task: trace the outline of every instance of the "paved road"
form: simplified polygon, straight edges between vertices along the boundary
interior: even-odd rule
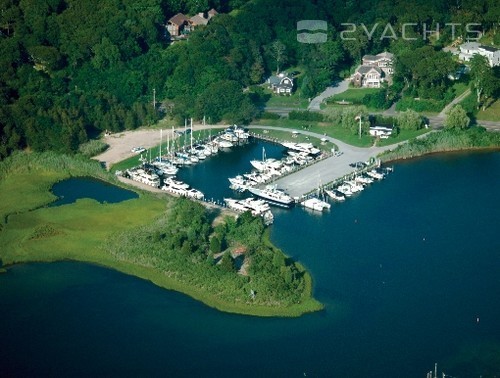
[[[322,101],[336,94],[339,94],[346,91],[348,88],[349,83],[348,79],[343,81],[339,82],[332,86],[328,87],[320,94],[316,97],[312,99],[308,106],[308,110],[315,111],[320,111],[320,105]]]
[[[342,154],[341,156],[332,156],[292,174],[274,181],[280,189],[285,189],[292,197],[298,197],[317,188],[321,184],[326,184],[354,171],[348,164],[360,161],[368,161],[371,157],[375,157],[382,152],[396,147],[396,145],[381,147],[360,148],[345,143],[337,139],[307,131],[301,130],[297,130],[302,134],[312,136],[318,138],[325,138],[329,141],[337,145]],[[251,126],[248,128],[271,129],[290,132],[291,134],[292,129],[288,128],[265,126]]]
[[[445,118],[447,114],[448,110],[456,104],[460,102],[471,93],[471,92],[470,88],[463,93],[452,100],[449,104],[445,106],[441,112],[439,113],[438,117]]]

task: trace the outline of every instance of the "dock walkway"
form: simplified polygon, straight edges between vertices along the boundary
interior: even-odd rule
[[[296,130],[302,134],[312,136],[319,139],[324,138],[338,146],[339,151],[343,153],[339,156],[331,156],[296,172],[273,181],[280,189],[284,189],[287,193],[293,197],[299,197],[316,189],[321,184],[325,184],[336,180],[356,170],[348,164],[361,161],[362,162],[368,161],[384,151],[394,148],[396,145],[381,147],[372,147],[366,148],[356,147],[345,143],[337,139],[311,132],[302,130]],[[290,132],[294,129],[268,126],[249,126],[249,129],[271,129]]]

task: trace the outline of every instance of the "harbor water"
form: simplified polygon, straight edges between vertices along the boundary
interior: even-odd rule
[[[276,220],[270,229],[273,242],[293,258],[303,263],[313,276],[315,297],[326,305],[324,311],[290,319],[248,317],[219,312],[178,293],[164,290],[148,282],[99,267],[77,263],[29,264],[11,267],[7,274],[0,274],[0,357],[0,376],[135,376],[198,377],[423,377],[438,363],[438,370],[455,377],[500,376],[500,241],[498,234],[500,207],[500,152],[437,155],[395,164],[394,173],[343,203],[335,203],[329,212],[317,214],[297,206],[289,210],[272,208]],[[181,178],[217,201],[230,194],[227,178],[246,171],[249,159],[261,159],[262,141],[229,153],[208,158],[204,163],[182,171]],[[265,144],[267,155],[275,157],[283,152],[279,146]]]

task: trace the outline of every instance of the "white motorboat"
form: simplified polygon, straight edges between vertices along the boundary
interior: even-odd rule
[[[233,143],[230,141],[219,138],[218,137],[215,141],[217,142],[218,146],[218,147],[223,148],[229,148],[233,147]]]
[[[252,181],[245,179],[243,176],[239,175],[233,178],[227,178],[230,182],[230,188],[234,190],[240,191],[244,191],[248,189],[248,187],[257,185],[256,184],[256,183]]]
[[[242,128],[235,126],[233,132],[240,140],[245,140],[249,138],[249,134]]]
[[[373,170],[366,172],[367,175],[377,180],[380,180],[384,178],[384,174],[380,172],[375,169],[371,169]]]
[[[198,199],[196,200],[201,200],[204,198],[204,194],[200,191],[193,188],[192,188],[185,190],[185,196],[191,198]]]
[[[374,181],[373,178],[362,175],[358,175],[357,177],[356,175],[355,181],[361,184],[366,185],[372,183]]]
[[[363,185],[359,184],[353,180],[348,180],[350,181],[345,181],[345,185],[346,184],[351,186],[351,192],[355,193],[360,192],[365,189],[364,188]]]
[[[250,211],[253,216],[261,216],[263,219],[266,225],[272,224],[274,220],[274,216],[270,210],[269,205],[263,201],[250,198],[239,200],[228,198],[223,198],[229,208],[234,210],[238,212],[243,212]]]
[[[284,192],[283,190],[277,189],[275,185],[268,185],[265,189],[255,188],[248,188],[249,191],[256,196],[261,198],[269,202],[269,203],[284,207],[288,207],[292,206],[294,202],[293,198]]]
[[[302,205],[307,208],[317,211],[322,211],[330,209],[331,205],[330,204],[315,197],[312,197],[302,202]]]
[[[335,190],[330,190],[324,189],[325,193],[331,198],[336,201],[345,201],[345,196],[341,193]]]
[[[338,187],[337,186],[337,191],[338,191],[344,195],[344,196],[348,197],[352,196],[351,186],[347,184],[343,184]]]
[[[230,132],[226,132],[222,134],[221,134],[219,138],[223,140],[230,141],[228,142],[234,143],[238,142],[239,138],[234,133]]]
[[[189,189],[189,184],[183,182],[179,180],[175,180],[174,178],[170,177],[169,177],[164,181],[165,185],[166,185],[172,188],[177,189],[182,189],[186,190]]]

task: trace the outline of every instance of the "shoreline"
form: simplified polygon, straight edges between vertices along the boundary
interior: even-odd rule
[[[462,153],[475,152],[479,153],[482,152],[486,153],[493,152],[500,152],[500,146],[497,147],[471,147],[459,149],[451,149],[435,151],[426,152],[421,154],[405,157],[395,158],[385,160],[384,161],[382,157],[380,158],[383,165],[384,164],[398,162],[407,162],[421,158],[433,155],[458,154]]]

